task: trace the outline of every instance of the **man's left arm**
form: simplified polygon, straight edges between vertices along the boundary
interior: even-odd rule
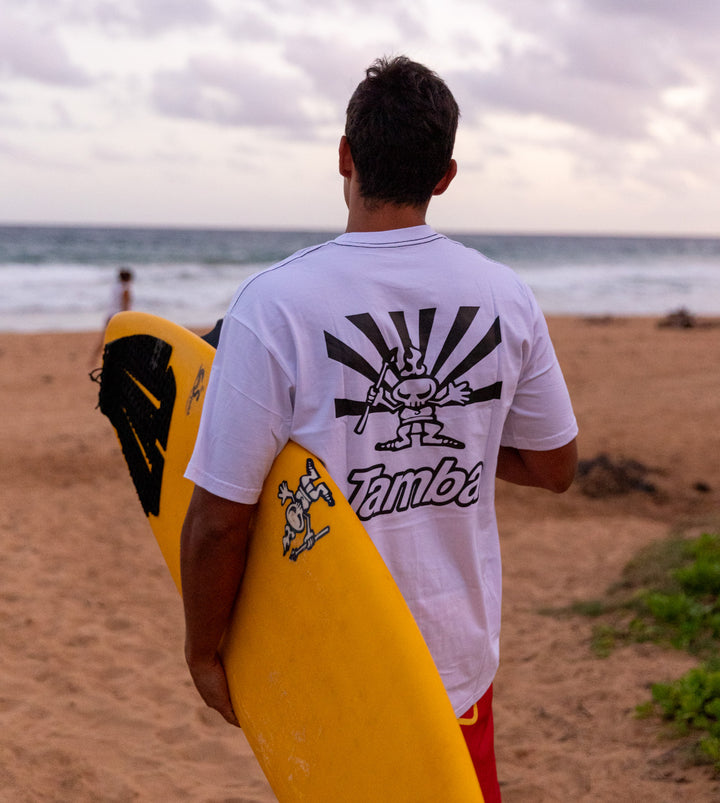
[[[228,624],[244,571],[250,521],[254,510],[254,505],[240,504],[217,496],[196,485],[181,534],[181,579],[186,628],[185,656],[192,677],[198,691],[208,706],[215,709],[232,725],[239,725],[230,700],[226,676],[219,654],[219,646]]]
[[[500,479],[519,485],[538,487],[560,493],[568,489],[574,478],[577,467],[578,456],[576,438],[559,448],[543,451],[526,450],[503,446],[499,448],[496,476]]]

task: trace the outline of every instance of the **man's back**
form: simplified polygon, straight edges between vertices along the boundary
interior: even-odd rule
[[[269,428],[279,449],[291,438],[318,456],[343,490],[384,557],[427,638],[457,710],[461,713],[487,690],[496,669],[500,608],[500,558],[493,504],[496,462],[504,431],[509,445],[525,448],[554,448],[572,439],[574,422],[543,320],[529,290],[512,271],[434,232],[429,226],[392,231],[345,234],[331,242],[300,253],[248,281],[236,297],[225,323],[207,403],[214,405],[216,393],[225,413],[214,417],[213,431],[201,431],[192,465],[205,489],[226,494],[234,482],[235,501],[248,502],[259,489],[275,454],[263,454]],[[242,411],[243,428],[223,447],[222,440]],[[557,393],[557,418],[546,411],[549,393]],[[225,471],[211,476],[208,468],[226,464]],[[532,407],[540,397],[543,410]]]

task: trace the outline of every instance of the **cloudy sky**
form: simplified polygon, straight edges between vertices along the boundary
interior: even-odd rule
[[[720,2],[713,0],[251,0],[0,0],[0,222],[75,223],[341,229],[346,221],[335,157],[348,97],[375,56],[403,53],[430,66],[447,79],[463,113],[455,152],[461,172],[446,195],[434,200],[429,222],[447,231],[690,233],[720,235]]]

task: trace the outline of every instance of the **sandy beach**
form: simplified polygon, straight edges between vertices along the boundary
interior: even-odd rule
[[[243,736],[205,708],[192,687],[183,662],[183,627],[180,601],[137,500],[110,425],[96,408],[97,386],[88,380],[88,361],[98,334],[4,334],[0,334],[1,367],[0,464],[0,620],[3,656],[0,671],[0,801],[226,801],[256,803],[275,800]],[[501,665],[495,688],[498,769],[505,803],[631,800],[635,803],[720,800],[720,782],[708,767],[688,766],[658,721],[636,719],[633,708],[648,698],[648,683],[676,678],[696,663],[688,655],[646,644],[623,647],[604,660],[591,652],[591,620],[548,616],[542,611],[602,595],[640,548],[680,527],[693,534],[720,525],[720,329],[715,322],[689,328],[659,327],[657,319],[585,319],[551,318],[550,329],[572,395],[580,427],[580,458],[588,461],[604,453],[614,460],[635,460],[647,468],[656,493],[638,489],[619,494],[589,496],[580,480],[563,496],[498,484],[498,506],[505,580]]]

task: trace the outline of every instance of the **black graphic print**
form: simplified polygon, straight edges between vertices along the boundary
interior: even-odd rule
[[[311,524],[310,507],[322,498],[330,508],[336,504],[331,491],[325,482],[320,482],[321,477],[312,459],[308,458],[306,462],[306,473],[299,478],[296,491],[292,491],[287,481],[283,480],[279,486],[277,495],[282,507],[289,503],[285,509],[286,522],[282,541],[284,557],[290,551],[290,560],[297,561],[299,555],[315,546],[318,540],[330,532],[330,527],[326,526],[318,532],[314,531]],[[297,536],[303,536],[302,543],[291,550],[291,546]]]
[[[479,307],[464,306],[459,308],[451,327],[442,340],[433,365],[427,366],[428,347],[438,339],[434,329],[436,309],[422,309],[418,311],[416,341],[410,334],[405,312],[390,312],[389,316],[397,335],[395,342],[401,345],[388,344],[375,319],[368,313],[348,316],[347,320],[363,333],[379,357],[373,364],[354,349],[330,333],[324,332],[328,357],[345,365],[368,379],[370,383],[365,399],[335,399],[335,417],[358,416],[355,432],[362,435],[370,415],[381,412],[395,414],[398,424],[394,438],[374,444],[377,451],[398,451],[417,445],[464,449],[465,444],[445,432],[438,409],[452,405],[464,406],[500,398],[502,385],[500,381],[484,387],[472,388],[469,381],[463,378],[470,370],[497,348],[501,341],[500,321],[497,317],[487,331],[469,350],[460,351],[461,343],[475,321]]]
[[[100,384],[99,404],[101,412],[107,416],[116,430],[133,481],[145,514],[159,515],[162,482],[169,430],[177,393],[175,375],[169,364],[173,349],[169,343],[149,335],[138,334],[116,339],[105,346]]]

